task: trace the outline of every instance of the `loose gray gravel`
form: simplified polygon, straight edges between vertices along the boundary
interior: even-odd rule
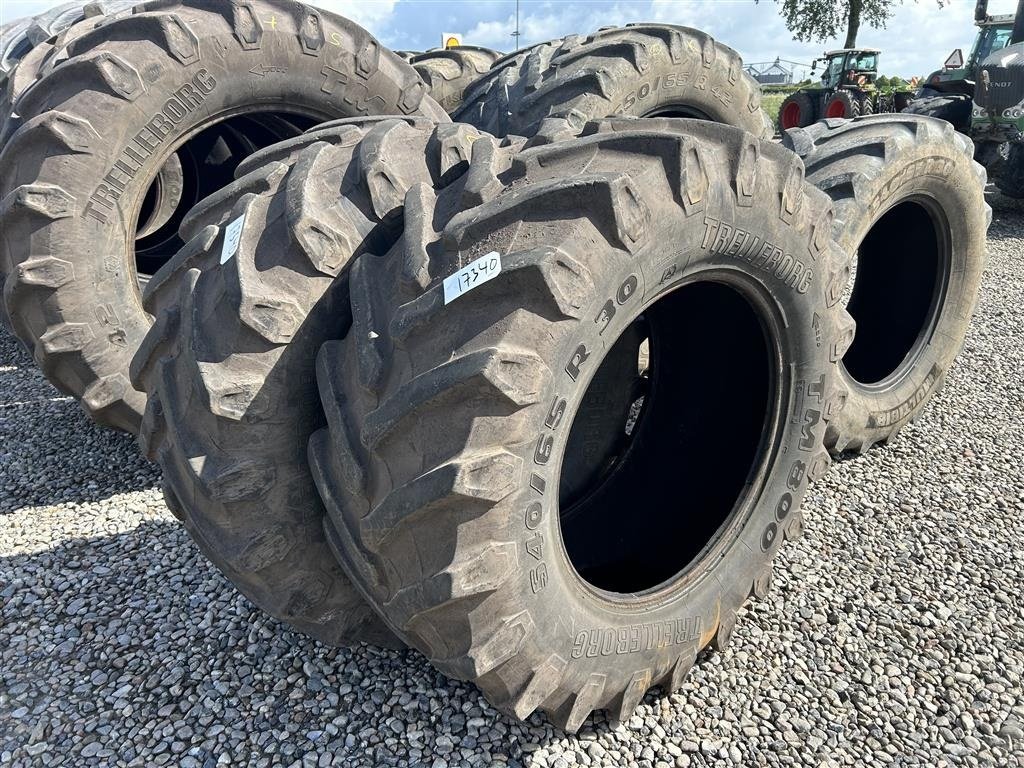
[[[941,395],[894,445],[839,464],[810,495],[805,535],[776,564],[774,590],[742,615],[730,648],[698,664],[681,692],[666,698],[650,694],[627,724],[614,731],[603,717],[589,722],[577,737],[556,733],[539,715],[523,726],[489,709],[475,688],[443,679],[415,652],[329,649],[292,632],[256,610],[202,557],[162,504],[156,471],[139,458],[131,438],[91,427],[76,406],[46,384],[8,334],[0,337],[0,765],[351,766],[636,766],[769,765],[1024,765],[1024,606],[1019,593],[1024,577],[1022,432],[1024,428],[1024,213],[1019,205],[996,199],[983,297],[964,352]]]

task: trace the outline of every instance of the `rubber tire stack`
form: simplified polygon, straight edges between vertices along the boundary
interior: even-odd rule
[[[146,454],[163,468],[165,496],[208,557],[257,605],[306,633],[335,646],[361,641],[399,645],[349,583],[328,549],[321,523],[324,513],[306,464],[305,447],[310,433],[323,422],[312,365],[320,343],[343,336],[348,328],[348,264],[364,250],[385,252],[399,236],[405,191],[418,182],[441,186],[463,172],[478,133],[467,126],[383,117],[337,121],[262,151],[240,166],[241,178],[195,210],[186,227],[193,236],[188,245],[148,287],[145,307],[157,318],[133,360],[132,381],[150,394],[139,440]],[[222,261],[228,231],[223,221],[239,222],[235,249]]]
[[[634,25],[551,41],[505,57],[471,47],[413,55],[411,67],[350,21],[285,0],[257,0],[213,6],[168,0],[84,18],[72,8],[23,57],[3,89],[11,111],[0,161],[3,297],[42,370],[100,423],[139,433],[140,447],[164,469],[166,501],[206,555],[258,606],[325,643],[416,647],[443,673],[476,683],[493,705],[520,719],[542,710],[560,727],[575,732],[596,709],[624,721],[652,686],[675,690],[703,649],[725,647],[744,602],[767,593],[774,556],[802,530],[801,499],[837,453],[888,441],[933,397],[962,344],[984,262],[984,174],[949,124],[910,115],[831,120],[789,131],[780,144],[736,53],[698,30],[663,24]],[[698,284],[738,294],[750,309],[771,375],[754,427],[754,463],[744,466],[738,431],[718,428],[701,477],[686,478],[684,461],[659,473],[663,500],[700,507],[705,477],[738,466],[737,492],[700,553],[654,586],[600,586],[569,550],[560,494],[563,462],[605,361],[619,358],[650,383],[674,349],[696,350],[715,324],[700,307],[639,342],[667,299]],[[265,120],[263,140],[245,138],[228,155],[236,178],[172,219],[180,245],[140,288],[134,245],[146,192],[208,116],[243,116],[271,101],[285,107]],[[924,230],[890,224],[912,204],[928,209],[937,243],[934,300],[907,356],[868,387],[854,375],[867,358],[876,340],[886,331],[884,309],[904,297],[879,297],[879,274],[916,278],[898,258]],[[653,469],[624,458],[579,509],[655,506]],[[701,397],[665,388],[617,393],[615,413],[639,407],[625,458],[660,442],[666,421],[646,417],[659,401],[702,406]],[[721,376],[730,401],[707,411],[725,418],[750,408],[749,378]],[[450,278],[479,260],[501,266],[463,294]],[[682,537],[667,534],[631,562],[656,559]],[[849,309],[842,300],[859,252]],[[599,517],[595,529],[614,532],[619,521]],[[462,121],[453,125],[427,88]],[[303,133],[298,126],[341,116]]]

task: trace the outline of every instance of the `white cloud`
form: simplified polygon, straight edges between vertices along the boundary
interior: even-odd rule
[[[311,4],[323,9],[336,13],[353,21],[368,29],[372,33],[379,36],[393,19],[398,0],[319,0]]]
[[[842,38],[813,44],[795,41],[783,22],[778,5],[770,0],[701,0],[577,0],[573,2],[523,2],[520,15],[521,46],[569,34],[588,34],[603,26],[648,21],[678,24],[702,29],[738,51],[746,62],[772,61],[777,57],[808,63],[825,50],[842,46]],[[880,68],[884,74],[925,75],[939,66],[953,48],[969,49],[977,32],[973,24],[974,0],[943,0],[942,8],[937,0],[906,0],[896,7],[886,29],[874,29],[862,24],[857,44],[883,49]],[[511,33],[515,27],[515,15],[506,13],[498,18],[479,21],[464,34],[466,42],[507,51],[515,45]],[[990,0],[989,13],[1013,13],[1017,0]]]
[[[748,63],[774,60],[776,56],[805,63],[829,48],[838,47],[842,40],[807,43],[795,42],[783,22],[776,2],[768,0],[668,0],[522,0],[520,16],[521,46],[571,34],[588,34],[603,26],[649,21],[679,24],[704,30],[738,51]],[[507,51],[515,47],[514,0],[316,0],[314,4],[357,21],[390,47],[420,49],[436,46],[443,31],[463,31],[465,42]],[[974,0],[943,0],[941,9],[938,0],[903,0],[884,31],[862,26],[857,43],[882,49],[881,68],[884,74],[925,75],[939,66],[953,48],[969,49],[976,33],[973,23]],[[36,14],[64,0],[0,0],[0,14],[6,21],[16,16]],[[990,0],[989,13],[1013,13],[1017,0]]]

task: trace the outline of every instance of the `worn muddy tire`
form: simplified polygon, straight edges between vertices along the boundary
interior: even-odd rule
[[[959,352],[976,303],[984,263],[986,230],[992,214],[984,200],[985,170],[972,160],[973,144],[946,121],[906,114],[876,115],[851,121],[829,120],[787,132],[782,141],[805,161],[807,179],[831,196],[836,206],[835,237],[851,259],[857,255],[856,273],[847,307],[857,324],[855,337],[840,369],[849,394],[845,406],[828,427],[828,447],[835,452],[863,452],[875,444],[890,441],[906,423],[918,415],[940,386]]]
[[[587,37],[576,35],[546,43],[500,60],[467,91],[464,104],[452,117],[497,135],[539,136],[543,140],[578,134],[587,121],[610,116],[679,116],[696,117],[739,127],[761,137],[770,137],[775,128],[761,107],[761,92],[757,83],[744,71],[738,54],[697,29],[664,24],[639,24],[601,30]]]
[[[322,342],[342,337],[348,322],[348,260],[367,249],[383,252],[398,238],[403,191],[414,183],[440,183],[465,169],[476,130],[466,126],[385,117],[337,122],[258,153],[246,161],[256,168],[194,209],[186,225],[193,238],[146,290],[146,308],[157,318],[132,363],[132,383],[150,395],[139,439],[145,453],[162,465],[167,504],[177,511],[204,552],[257,606],[332,646],[364,641],[382,645],[401,646],[352,586],[328,548],[322,525],[324,513],[304,457],[309,435],[323,423],[314,372],[315,353]],[[230,225],[237,250],[224,249]]]
[[[327,509],[329,540],[349,574],[397,633],[450,676],[475,682],[495,706],[522,719],[539,707],[560,727],[574,732],[594,709],[625,719],[650,687],[676,688],[702,648],[726,644],[741,604],[768,586],[772,559],[784,539],[800,532],[800,502],[809,481],[826,471],[825,422],[838,401],[836,364],[852,331],[838,300],[845,279],[833,241],[831,201],[803,180],[803,166],[792,153],[737,129],[702,121],[617,119],[588,126],[583,137],[514,152],[477,141],[465,182],[439,192],[417,186],[406,196],[404,236],[385,256],[364,255],[351,272],[352,327],[343,341],[325,343],[317,358],[317,373],[328,425],[310,440],[310,464]],[[603,371],[609,359],[636,384],[642,345],[633,322],[641,308],[682,285],[692,298],[658,316],[660,303],[648,307],[651,371],[668,370],[687,380],[650,378],[651,413],[640,412],[630,450],[652,460],[618,464],[592,497],[574,480],[562,487],[558,466],[582,455],[602,461],[619,440],[635,394]],[[693,555],[700,537],[663,530],[632,537],[647,522],[695,521],[677,508],[688,501],[730,520],[711,555],[678,580],[679,560]],[[565,552],[566,529],[575,537],[598,530],[607,546],[574,551],[582,557],[622,558],[613,597],[583,582]],[[569,485],[581,501],[568,528],[559,525],[559,496]],[[456,296],[460,268],[472,274],[479,258],[493,267],[472,289]],[[655,581],[670,580],[657,600],[642,594],[633,577]],[[613,430],[591,433],[589,420],[614,412]],[[629,507],[630,525],[588,514],[612,514]],[[698,382],[689,352],[706,356]],[[733,517],[733,493],[750,504]],[[677,444],[670,423],[689,436]]]
[[[970,96],[958,94],[951,94],[913,100],[902,112],[909,114],[914,114],[942,119],[952,124],[956,130],[966,134],[970,131],[972,104]]]
[[[80,401],[96,422],[134,432],[144,407],[143,396],[128,383],[128,361],[151,323],[140,301],[137,275],[153,274],[181,245],[176,226],[192,201],[229,182],[235,162],[249,152],[322,120],[366,114],[420,114],[445,122],[449,118],[430,97],[414,71],[358,26],[336,15],[281,0],[249,0],[232,4],[158,2],[134,7],[133,14],[119,14],[66,44],[57,62],[19,95],[13,109],[22,123],[0,154],[0,229],[5,233],[0,265],[6,272],[4,296],[16,333],[30,347],[47,378]],[[171,212],[153,233],[139,214],[153,209],[162,215]],[[185,176],[162,177],[172,157],[178,157]],[[146,200],[153,179],[155,204]]]
[[[409,63],[414,67],[428,88],[431,96],[449,113],[456,111],[463,102],[465,93],[472,83],[489,70],[492,64],[504,54],[485,48],[474,46],[458,46],[446,49],[436,49],[415,55],[409,59]]]
[[[817,118],[816,100],[811,97],[807,92],[797,91],[786,98],[780,106],[779,117],[779,130],[783,131],[793,127],[804,127],[814,122]]]
[[[1024,145],[1016,143],[1010,145],[1008,149],[1006,159],[998,165],[998,171],[995,178],[995,184],[1002,194],[1015,199],[1024,199]]]

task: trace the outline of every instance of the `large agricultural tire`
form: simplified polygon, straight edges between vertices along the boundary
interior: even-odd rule
[[[823,108],[822,118],[836,118],[851,119],[859,116],[861,111],[861,103],[850,91],[844,90],[838,90],[830,97],[826,101]]]
[[[427,86],[430,94],[448,113],[453,113],[462,105],[467,88],[476,80],[490,69],[491,65],[504,55],[490,49],[474,46],[459,46],[451,48],[430,50],[413,56],[409,61]]]
[[[415,72],[357,25],[333,14],[282,0],[258,0],[233,4],[157,2],[135,7],[133,13],[119,14],[68,42],[58,61],[18,96],[13,108],[21,124],[0,154],[0,226],[4,239],[0,266],[6,273],[4,296],[15,332],[31,348],[43,372],[57,387],[81,400],[86,412],[98,423],[135,432],[145,400],[127,381],[128,362],[151,322],[141,303],[139,279],[153,274],[183,243],[177,235],[178,222],[194,202],[230,181],[236,163],[248,153],[326,119],[373,114],[420,114],[445,122],[448,116],[426,93]]]
[[[949,94],[934,97],[917,99],[913,101],[902,111],[907,114],[915,114],[942,119],[952,124],[957,131],[965,134],[969,133],[971,122],[972,101],[969,96],[957,94]]]
[[[817,111],[816,100],[808,93],[804,91],[797,91],[786,98],[780,106],[779,115],[779,127],[781,132],[794,127],[804,127],[814,122],[817,118]]]
[[[1009,145],[1005,160],[999,164],[994,183],[1001,193],[1011,198],[1018,199],[1024,199],[1024,145],[1017,143]]]
[[[150,395],[139,439],[145,453],[163,467],[165,496],[207,556],[259,607],[332,646],[362,641],[391,646],[401,645],[354,589],[327,546],[322,523],[324,512],[305,461],[308,436],[323,423],[314,370],[315,353],[322,342],[341,337],[349,324],[347,262],[366,249],[385,252],[400,235],[400,212],[406,188],[415,182],[441,184],[464,170],[477,131],[467,126],[385,117],[334,122],[252,156],[246,163],[256,168],[196,207],[183,228],[194,235],[188,246],[152,281],[146,292],[146,308],[157,318],[132,363],[132,382]],[[224,249],[230,231],[235,249]]]
[[[351,268],[352,327],[343,341],[325,343],[318,356],[317,373],[328,426],[310,440],[310,464],[329,513],[327,535],[350,576],[398,634],[448,676],[475,682],[495,707],[523,719],[539,707],[560,727],[575,732],[594,709],[624,720],[651,686],[675,689],[703,647],[726,644],[741,604],[767,590],[774,553],[801,529],[800,503],[808,483],[828,469],[824,424],[841,399],[836,368],[852,329],[838,299],[845,278],[831,234],[832,203],[804,180],[802,163],[779,146],[734,128],[701,121],[619,119],[588,126],[582,137],[520,151],[474,150],[465,184],[436,192],[421,185],[406,199],[404,237],[383,257],[365,254]],[[646,377],[639,369],[646,336],[650,362]]]
[[[761,92],[757,83],[744,71],[739,54],[699,30],[666,24],[639,24],[601,30],[585,38],[577,35],[546,43],[501,59],[467,91],[463,106],[452,115],[456,121],[467,122],[497,136],[519,135],[547,140],[578,134],[587,121],[612,116],[654,117],[659,116],[693,117],[737,126],[760,137],[771,137],[775,128],[761,107]]]
[[[835,452],[863,452],[875,444],[890,441],[935,395],[959,352],[976,303],[984,262],[986,233],[991,213],[984,200],[985,170],[972,160],[972,142],[943,120],[906,114],[878,115],[846,122],[831,121],[788,132],[782,142],[804,160],[808,179],[833,198],[836,210],[834,236],[848,255],[857,259],[848,308],[856,323],[856,334],[840,368],[849,394],[844,408],[829,424],[828,447]]]

